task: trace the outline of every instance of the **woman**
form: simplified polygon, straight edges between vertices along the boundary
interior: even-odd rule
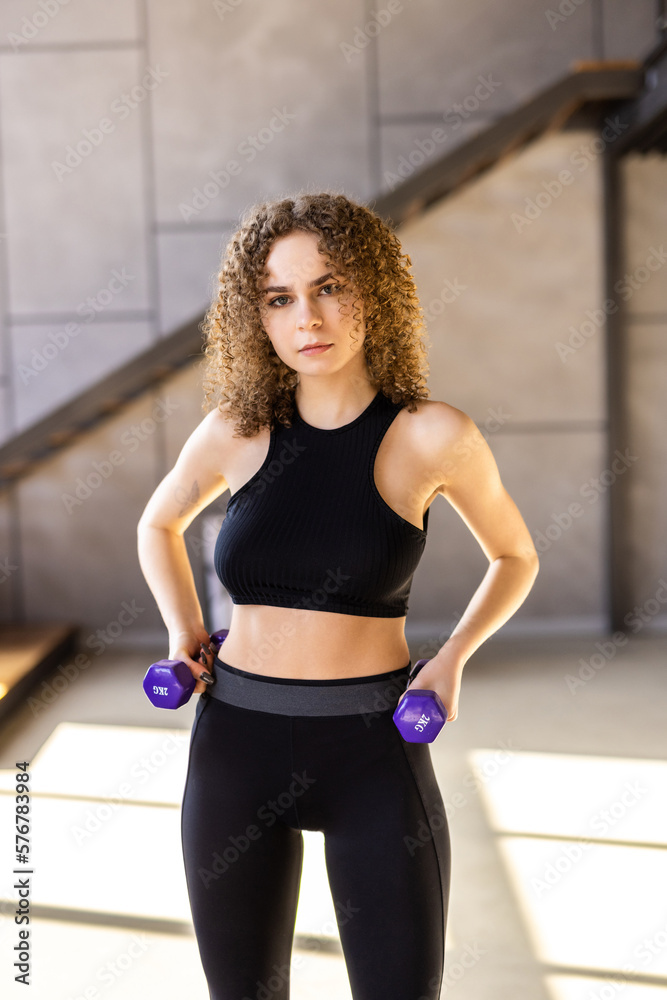
[[[522,604],[537,574],[537,554],[519,511],[503,487],[491,452],[471,419],[448,403],[428,399],[422,321],[409,262],[395,234],[374,213],[340,195],[317,193],[253,207],[226,248],[217,297],[206,316],[206,401],[217,400],[147,504],[139,526],[139,560],[169,632],[170,657],[188,663],[201,693],[194,722],[182,809],[183,848],[189,895],[200,953],[212,1000],[289,996],[289,969],[305,829],[323,831],[328,874],[354,1000],[433,1000],[440,995],[451,862],[446,819],[427,744],[406,743],[393,722],[392,713],[407,687],[411,664],[404,628],[412,576],[425,546],[429,505],[441,493],[468,525],[489,560],[489,568],[448,641],[411,681],[411,688],[434,689],[455,721],[463,668],[470,656]],[[218,658],[211,651],[182,534],[199,512],[228,488],[232,492],[215,550],[216,570],[234,602],[230,631]]]

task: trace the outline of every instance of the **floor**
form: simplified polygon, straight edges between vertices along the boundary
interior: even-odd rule
[[[446,726],[430,749],[451,829],[453,863],[443,995],[467,1000],[658,1000],[667,990],[667,638],[642,632],[622,644],[598,637],[509,640],[494,636],[465,668],[459,718]],[[0,955],[0,988],[3,998],[28,995],[12,979],[20,926],[14,922],[18,891],[14,886],[15,845],[14,788],[17,761],[31,763],[31,1000],[136,1000],[146,998],[204,1000],[208,995],[191,926],[180,852],[180,802],[194,702],[173,713],[151,707],[140,688],[150,651],[103,655],[89,669],[64,671],[0,728]],[[349,1000],[350,993],[324,868],[321,836],[308,833],[292,965],[292,1000]]]

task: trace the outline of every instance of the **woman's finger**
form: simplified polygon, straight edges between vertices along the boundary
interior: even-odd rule
[[[206,654],[201,649],[197,659],[191,656],[186,650],[180,649],[174,655],[173,659],[179,659],[187,665],[196,681],[195,687],[192,693],[200,693],[207,689],[215,680],[209,669],[210,664],[208,663]]]

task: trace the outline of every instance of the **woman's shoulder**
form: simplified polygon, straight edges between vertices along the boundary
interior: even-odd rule
[[[406,447],[415,458],[429,474],[435,469],[442,484],[450,484],[460,477],[475,474],[489,475],[491,467],[489,463],[490,453],[486,439],[472,418],[462,410],[442,400],[420,399],[413,414],[408,413]]]
[[[233,432],[233,421],[228,403],[223,403],[217,405],[208,412],[202,420],[200,426],[206,437],[214,438],[218,439],[223,436],[230,436]]]
[[[253,439],[261,434],[265,428],[261,428],[257,435],[252,438],[237,434],[238,425],[237,416],[233,411],[230,401],[226,401],[218,404],[206,414],[200,425],[207,435],[219,442],[223,440],[231,442],[232,439],[237,442],[245,441]]]
[[[416,447],[421,444],[445,446],[449,444],[453,444],[477,430],[476,425],[469,415],[451,404],[441,400],[428,398],[415,400],[415,410],[411,412],[405,407],[405,423],[414,438]]]
[[[229,403],[221,403],[206,414],[198,428],[198,452],[204,461],[206,455],[215,456],[215,460],[231,471],[239,465],[256,460],[257,456],[265,454],[270,433],[268,428],[262,428],[255,434],[250,436],[239,433],[237,418]]]
[[[222,404],[216,406],[205,415],[198,426],[195,435],[199,449],[206,451],[216,455],[227,454],[238,446],[242,439],[234,436],[235,432],[235,425],[227,404]]]

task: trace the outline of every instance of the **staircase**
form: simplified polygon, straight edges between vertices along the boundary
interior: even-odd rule
[[[24,699],[26,695],[53,672],[60,663],[74,654],[78,629],[72,625],[55,623],[30,625],[0,625],[0,724]],[[61,686],[68,687],[69,679],[62,673],[59,686],[51,688],[53,700],[57,697]]]

